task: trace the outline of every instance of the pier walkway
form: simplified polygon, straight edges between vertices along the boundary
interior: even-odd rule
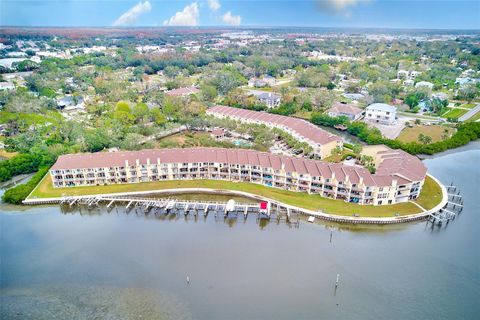
[[[198,188],[188,188],[166,189],[150,191],[141,191],[99,195],[52,198],[28,198],[22,203],[28,205],[57,204],[62,203],[68,205],[82,204],[92,207],[104,202],[108,208],[116,204],[125,205],[127,210],[134,207],[141,207],[147,210],[154,208],[161,211],[176,209],[185,211],[203,211],[218,211],[238,213],[247,211],[247,215],[251,213],[260,212],[259,203],[254,204],[233,203],[234,209],[226,210],[228,202],[222,203],[218,202],[166,199],[145,198],[145,196],[154,196],[165,194],[169,196],[173,194],[186,194],[199,193],[240,196],[260,202],[268,203],[267,210],[260,213],[268,217],[271,212],[283,212],[287,218],[292,218],[291,215],[303,215],[333,222],[357,224],[376,224],[380,225],[413,222],[411,221],[427,220],[439,225],[454,219],[463,209],[463,200],[458,190],[452,185],[446,187],[434,177],[430,175],[432,179],[440,185],[442,190],[442,200],[432,209],[409,215],[396,215],[392,213],[392,217],[367,217],[355,215],[340,215],[330,214],[319,210],[315,211],[287,204],[265,197],[243,191],[218,189]]]
[[[246,220],[249,215],[253,215],[258,219],[276,220],[277,222],[284,221],[294,226],[298,227],[299,223],[300,212],[277,204],[265,202],[251,203],[236,202],[232,199],[225,202],[218,201],[188,200],[169,198],[159,198],[128,196],[110,196],[89,196],[63,197],[57,202],[61,205],[69,207],[80,206],[85,206],[90,210],[100,206],[106,206],[107,212],[119,206],[124,208],[127,213],[133,210],[137,213],[142,211],[146,214],[180,215],[184,214],[185,216],[192,215],[196,217],[201,215],[205,217],[211,213],[217,218],[221,217],[226,218],[236,218],[242,215]]]

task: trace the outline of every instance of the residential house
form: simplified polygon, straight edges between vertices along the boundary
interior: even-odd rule
[[[254,77],[249,79],[248,84],[249,87],[257,87],[257,88],[269,86],[273,86],[276,84],[276,80],[274,77],[267,75],[266,75],[261,78],[256,78]]]
[[[348,99],[355,101],[357,101],[365,99],[367,97],[364,94],[360,93],[343,93],[342,96]]]
[[[398,70],[397,74],[397,78],[400,79],[411,80],[415,80],[421,73],[422,72],[416,71]]]
[[[7,127],[5,124],[0,124],[0,136],[7,136],[8,132]]]
[[[85,105],[84,104],[84,98],[80,96],[75,96],[69,95],[56,99],[58,109],[73,109],[71,108],[80,109],[84,109]]]
[[[331,108],[327,110],[327,114],[331,117],[338,117],[343,116],[347,117],[352,121],[358,120],[362,115],[363,111],[363,110],[350,104],[339,103],[335,103]]]
[[[480,79],[476,78],[466,77],[460,77],[456,78],[455,84],[457,84],[461,87],[463,87],[469,84],[475,84],[480,82]]]
[[[415,84],[415,88],[426,88],[430,90],[433,90],[434,84],[430,82],[425,81],[421,81]]]
[[[368,121],[383,124],[391,125],[396,123],[396,107],[383,103],[375,103],[367,106],[365,113],[365,121]]]
[[[263,92],[258,94],[254,94],[258,101],[259,102],[263,104],[267,105],[268,108],[274,108],[279,106],[281,102],[281,96],[277,94],[270,92]]]
[[[213,138],[219,140],[224,138],[225,136],[225,132],[224,130],[220,128],[215,128],[217,129],[213,129],[211,135]]]
[[[6,90],[11,90],[15,89],[15,85],[13,83],[9,82],[0,82],[0,89],[1,91]]]

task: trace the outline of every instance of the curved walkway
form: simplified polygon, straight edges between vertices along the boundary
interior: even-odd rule
[[[198,188],[182,188],[131,192],[104,194],[104,196],[133,196],[153,194],[210,193],[240,196],[261,201],[265,201],[282,206],[282,207],[297,211],[305,215],[314,217],[325,220],[343,223],[364,224],[389,224],[402,223],[425,219],[426,217],[444,207],[448,200],[448,196],[446,188],[434,177],[429,175],[432,179],[440,185],[442,190],[442,201],[436,206],[430,210],[426,210],[420,206],[422,212],[414,214],[394,217],[366,217],[344,216],[330,214],[320,211],[315,211],[283,203],[279,201],[250,193],[241,191],[220,189]],[[45,198],[41,199],[26,199],[23,203],[28,205],[47,204],[57,204],[61,202],[62,198]],[[86,195],[84,196],[77,196],[77,198],[91,198],[93,195]]]

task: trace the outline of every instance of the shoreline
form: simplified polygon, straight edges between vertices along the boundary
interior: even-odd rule
[[[154,190],[126,192],[97,194],[103,196],[129,196],[150,195],[173,194],[184,194],[188,193],[197,194],[205,194],[212,193],[226,195],[231,195],[240,196],[260,201],[264,201],[297,211],[302,214],[308,216],[312,216],[322,220],[341,223],[358,224],[375,224],[379,225],[405,223],[415,221],[426,219],[431,213],[435,212],[444,207],[448,200],[448,196],[446,188],[441,182],[432,175],[428,174],[440,187],[442,192],[442,199],[436,206],[431,209],[427,210],[416,204],[423,212],[400,216],[390,217],[365,217],[345,216],[327,213],[320,210],[316,211],[292,205],[267,197],[243,191],[225,189],[203,188],[182,188]],[[42,198],[32,199],[28,198],[22,202],[27,205],[58,204],[62,201],[63,197],[56,197],[52,198]],[[95,195],[80,195],[75,198],[90,198]]]

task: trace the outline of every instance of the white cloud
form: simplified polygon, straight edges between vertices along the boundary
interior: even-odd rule
[[[140,2],[128,10],[119,17],[113,24],[113,26],[127,26],[131,25],[135,23],[141,14],[151,11],[152,7],[149,1],[140,1]]]
[[[235,26],[239,26],[241,23],[241,18],[238,14],[237,16],[232,15],[230,11],[229,11],[223,15],[222,18],[223,22],[224,22],[229,25]]]
[[[348,9],[355,6],[359,4],[363,4],[371,1],[369,0],[317,0],[317,7],[318,7],[320,11],[324,11],[324,12],[337,14],[340,13],[348,13]]]
[[[176,12],[170,19],[163,22],[163,25],[168,26],[197,26],[199,17],[199,8],[197,3],[193,2],[185,7],[182,11]]]
[[[221,5],[219,1],[217,0],[207,0],[209,8],[213,11],[216,11],[220,9]]]

